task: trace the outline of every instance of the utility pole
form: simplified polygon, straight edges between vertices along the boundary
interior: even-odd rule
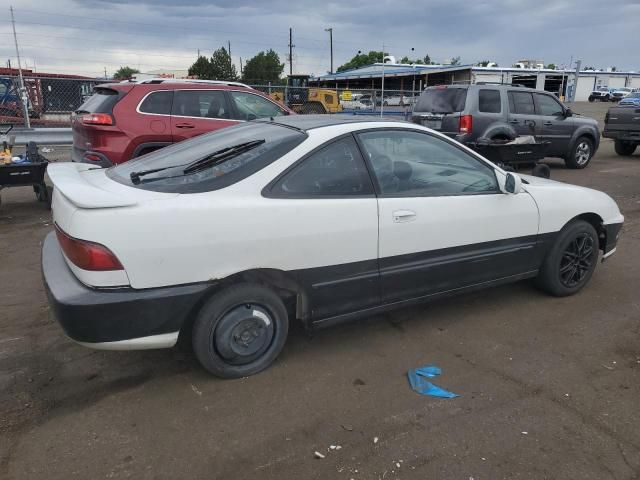
[[[293,61],[293,50],[294,46],[292,42],[292,28],[290,28],[289,31],[289,67],[290,75],[294,74],[293,73],[293,69],[292,65]]]
[[[381,87],[380,110],[380,117],[383,117],[384,103],[384,92],[385,70],[385,55],[384,48],[385,50],[384,43],[383,42],[382,49],[382,72]],[[374,99],[374,107],[375,105],[375,97]]]
[[[15,27],[15,23],[13,7],[10,5],[10,9],[12,25],[14,41],[16,52],[18,64],[20,89],[23,106],[24,119],[25,127],[31,129],[28,111],[28,99],[21,68],[21,63]]]
[[[329,32],[330,38],[330,60],[331,58],[330,67],[330,74],[333,74],[333,39],[332,35],[333,31],[333,28],[326,28],[324,31]]]
[[[230,66],[229,64],[230,71],[231,73],[232,67],[231,50],[230,41],[228,41],[228,51]]]
[[[573,88],[571,94],[571,103],[575,102],[575,98],[578,84],[580,70],[581,68],[581,60],[577,60],[576,65],[575,76]]]
[[[104,76],[106,80],[107,78],[107,71],[105,66],[104,68]]]
[[[242,57],[239,57],[240,67],[240,73],[242,77],[243,74],[243,68]]]

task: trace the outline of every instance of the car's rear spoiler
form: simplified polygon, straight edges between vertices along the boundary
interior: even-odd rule
[[[131,196],[121,193],[104,190],[86,180],[80,173],[97,168],[91,165],[79,163],[65,162],[66,163],[48,164],[47,173],[53,184],[56,190],[79,208],[93,209],[104,208],[124,207],[136,205],[138,201]]]

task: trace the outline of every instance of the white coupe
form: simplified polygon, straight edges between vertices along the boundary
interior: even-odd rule
[[[52,310],[68,336],[86,346],[104,349],[137,349],[171,347],[181,338],[191,341],[197,358],[208,371],[227,378],[254,374],[271,364],[284,346],[290,322],[299,320],[308,328],[324,326],[431,299],[529,278],[553,296],[575,294],[591,279],[600,254],[605,258],[614,253],[623,218],[615,202],[605,193],[539,178],[507,173],[469,149],[439,133],[411,123],[335,116],[291,116],[242,124],[185,141],[108,169],[71,163],[49,165],[48,173],[54,185],[53,210],[55,229],[43,243],[42,268]]]

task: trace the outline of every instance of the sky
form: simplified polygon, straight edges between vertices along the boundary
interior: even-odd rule
[[[640,54],[637,47],[640,37],[640,0],[421,0],[342,0],[338,2],[323,0],[36,0],[0,0],[0,55],[3,64],[17,65],[9,12],[10,4],[14,7],[22,65],[39,72],[68,73],[99,77],[110,76],[121,66],[128,65],[142,71],[186,69],[195,61],[198,51],[209,56],[216,49],[230,42],[233,61],[239,70],[240,58],[244,61],[262,50],[273,48],[285,64],[288,53],[289,28],[293,28],[293,73],[324,74],[330,70],[330,49],[328,27],[333,29],[334,51],[334,70],[360,51],[384,50],[398,59],[404,56],[420,58],[427,54],[437,63],[459,55],[463,64],[472,64],[486,59],[507,67],[522,58],[569,66],[571,60],[582,59],[582,65],[603,68],[614,66],[620,71],[640,71]]]

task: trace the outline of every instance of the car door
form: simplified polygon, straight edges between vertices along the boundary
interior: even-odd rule
[[[260,95],[247,92],[237,91],[231,91],[230,95],[235,108],[235,118],[239,120],[246,121],[254,120],[260,118],[267,118],[281,116],[288,113],[274,102]]]
[[[540,129],[539,120],[536,115],[535,106],[532,92],[514,91],[508,91],[509,109],[508,122],[514,129],[519,136],[527,135],[531,135],[535,136],[539,134]]]
[[[574,122],[572,118],[565,116],[565,109],[559,101],[551,94],[533,93],[536,105],[536,112],[541,128],[538,134],[538,140],[551,142],[547,152],[548,156],[564,155],[567,152],[574,129]]]
[[[144,96],[137,108],[137,111],[140,115],[128,130],[133,138],[134,146],[132,152],[140,151],[147,145],[154,145],[158,147],[171,144],[173,140],[171,129],[171,111],[174,91],[170,90],[153,91]]]
[[[174,143],[189,138],[236,124],[237,122],[232,116],[227,96],[223,90],[206,90],[184,89],[186,90],[175,90],[171,116],[171,126]]]
[[[378,264],[378,207],[372,183],[359,150],[352,136],[348,135],[319,147],[288,169],[263,191],[263,195],[270,199],[273,217],[279,219],[281,241],[272,248],[292,247],[290,254],[299,256],[304,259],[306,267],[292,272],[307,293],[313,320],[319,320],[364,309],[380,302]]]
[[[525,192],[512,195],[500,193],[495,168],[464,149],[456,143],[422,131],[395,129],[379,129],[356,134],[377,183],[379,218],[379,260],[381,295],[384,303],[422,297],[499,280],[516,278],[534,270],[539,215],[537,207],[531,196]]]

